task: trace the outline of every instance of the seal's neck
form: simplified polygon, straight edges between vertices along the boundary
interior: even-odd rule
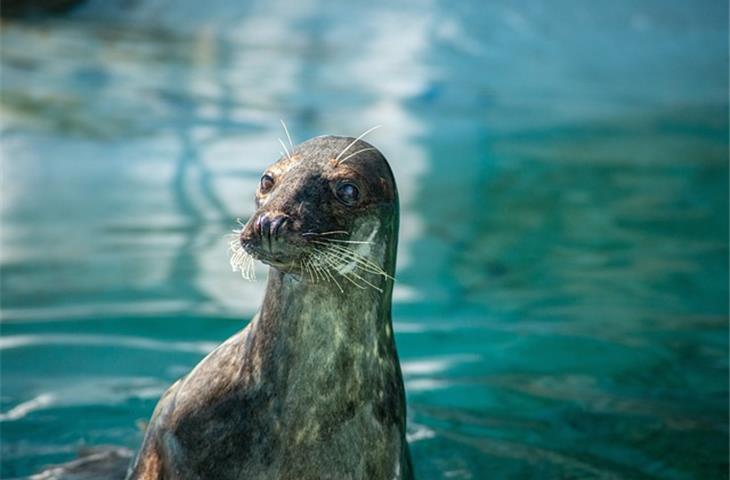
[[[343,255],[339,262],[326,257],[314,272],[305,270],[298,274],[284,272],[272,267],[269,271],[268,285],[260,314],[260,328],[266,328],[266,335],[279,337],[288,342],[295,342],[291,347],[309,355],[328,355],[342,346],[372,348],[379,342],[387,343],[389,349],[394,347],[392,338],[391,307],[397,240],[397,220],[382,222],[377,216],[364,218],[355,224],[351,238],[355,238],[349,251],[380,269],[383,274],[374,273],[371,267],[362,268],[352,256]],[[336,249],[342,251],[341,244],[334,243]]]
[[[270,267],[266,292],[258,318],[251,324],[249,339],[254,345],[246,351],[259,353],[252,363],[261,365],[260,382],[287,392],[282,401],[300,403],[321,397],[323,390],[330,390],[333,398],[350,398],[357,404],[381,398],[391,385],[402,385],[391,321],[391,305],[397,241],[397,216],[385,222],[365,219],[353,229],[353,238],[357,239],[358,253],[378,265],[387,275],[357,270],[354,265],[344,265],[337,271],[330,262],[329,279],[314,275],[287,273]],[[348,275],[358,281],[360,286],[345,279]],[[352,276],[356,271],[360,278]]]
[[[392,282],[384,277],[370,279],[374,287],[359,288],[340,279],[338,285],[332,281],[315,281],[271,268],[264,300],[261,311],[262,327],[267,328],[267,335],[283,334],[293,339],[309,335],[327,335],[329,340],[313,344],[304,344],[300,347],[314,350],[319,346],[330,348],[339,341],[356,342],[363,342],[387,327],[391,328],[391,311]]]
[[[334,389],[352,387],[352,382],[334,381],[339,376],[356,379],[357,383],[376,381],[380,384],[383,376],[396,374],[397,364],[382,368],[384,359],[396,358],[391,319],[392,281],[382,278],[383,293],[373,289],[346,288],[343,284],[341,292],[335,284],[325,282],[314,283],[271,268],[265,298],[258,318],[252,326],[256,340],[267,339],[266,358],[270,363],[268,371],[273,374],[266,381],[282,382],[290,386],[297,385],[298,395],[307,397],[309,392],[314,396],[325,385],[333,385]]]
[[[297,441],[319,444],[324,439],[351,444],[352,440],[343,425],[357,425],[362,438],[383,440],[383,436],[397,435],[404,443],[405,427],[405,400],[401,375],[391,322],[392,277],[395,266],[396,231],[394,227],[372,243],[383,247],[370,251],[370,256],[390,277],[362,272],[374,288],[359,288],[341,278],[348,270],[333,272],[341,283],[287,273],[271,268],[264,300],[258,316],[249,327],[245,340],[243,366],[250,365],[255,374],[242,377],[247,382],[255,381],[257,390],[271,398],[271,407],[283,413],[280,422],[282,432],[290,432]]]

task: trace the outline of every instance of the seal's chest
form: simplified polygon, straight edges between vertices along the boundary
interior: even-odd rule
[[[350,413],[349,418],[328,419],[322,418],[301,422],[291,432],[292,436],[284,456],[287,460],[284,469],[291,477],[284,478],[349,478],[358,479],[399,478],[394,473],[398,471],[402,448],[399,429],[395,426],[387,426],[379,422],[371,406],[367,405]]]

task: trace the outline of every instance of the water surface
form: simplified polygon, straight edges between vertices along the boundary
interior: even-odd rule
[[[0,423],[3,478],[25,476],[47,464],[69,460],[82,445],[113,444],[136,448],[142,436],[136,421],[148,418],[161,392],[220,342],[245,325],[258,307],[266,274],[250,284],[229,270],[225,234],[253,211],[253,193],[262,169],[279,156],[280,117],[299,141],[322,133],[356,135],[377,123],[385,126],[368,137],[390,158],[401,192],[402,219],[394,319],[408,396],[409,438],[418,478],[726,478],[728,463],[728,228],[727,7],[723,2],[626,1],[590,5],[574,1],[352,3],[295,2],[149,2],[90,2],[65,19],[4,22],[2,30],[2,251],[0,255],[2,307]]]

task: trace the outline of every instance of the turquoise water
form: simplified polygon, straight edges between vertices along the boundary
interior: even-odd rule
[[[702,479],[727,478],[728,460],[728,11],[724,2],[620,1],[589,5],[578,1],[340,3],[335,6],[316,1],[257,3],[143,1],[114,3],[98,0],[61,19],[2,23],[2,178],[0,392],[2,478],[22,477],[46,465],[71,459],[81,445],[112,444],[136,447],[142,438],[137,422],[148,418],[161,392],[213,347],[246,324],[261,300],[265,270],[250,284],[229,270],[225,234],[252,211],[254,189],[262,168],[278,156],[281,117],[299,141],[318,134],[356,135],[377,123],[385,126],[368,137],[389,157],[401,190],[402,218],[394,320],[408,395],[409,437],[418,478],[625,478]]]

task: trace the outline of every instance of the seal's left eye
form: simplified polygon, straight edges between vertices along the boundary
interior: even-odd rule
[[[274,181],[273,177],[267,174],[266,174],[262,176],[260,183],[260,189],[262,193],[267,193],[272,189],[274,185]]]
[[[342,183],[337,186],[336,192],[338,199],[347,205],[353,205],[358,202],[359,196],[359,190],[354,184],[350,183]]]

